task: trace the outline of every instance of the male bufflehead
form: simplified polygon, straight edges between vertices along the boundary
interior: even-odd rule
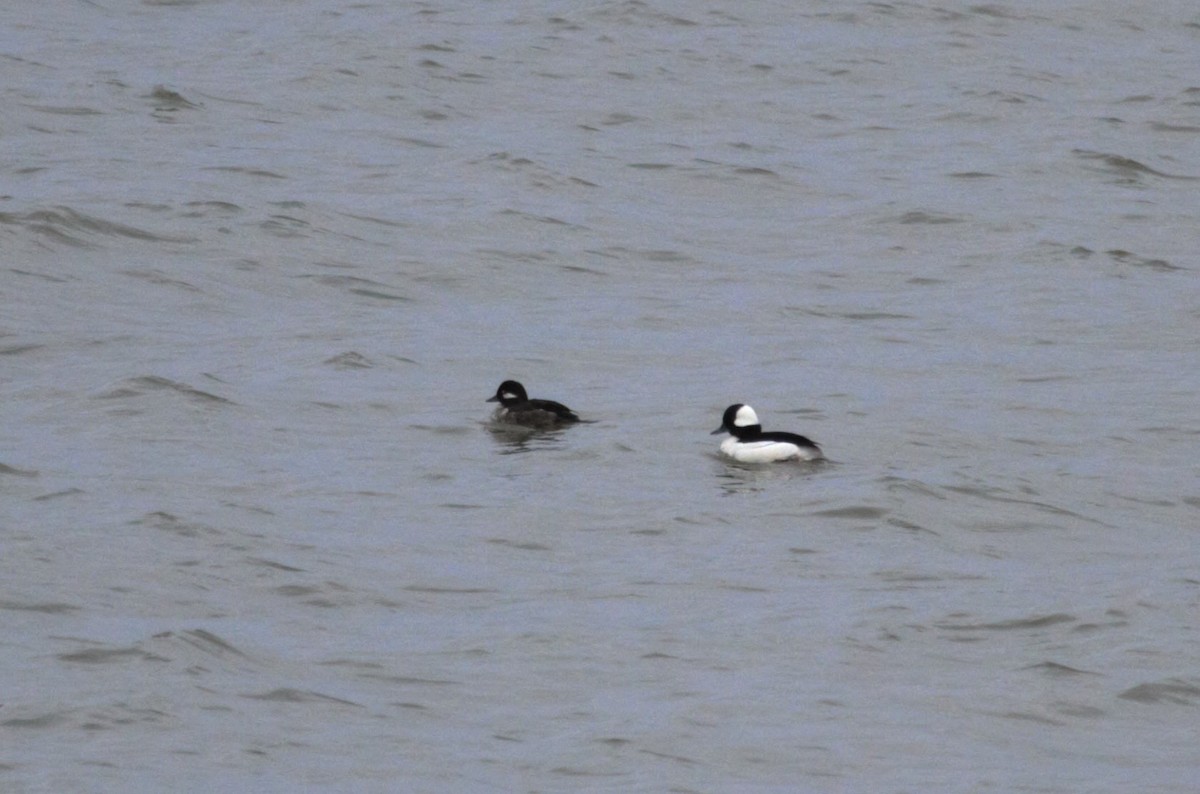
[[[818,445],[804,436],[786,432],[763,432],[755,411],[749,405],[733,404],[725,410],[721,426],[711,434],[715,435],[726,431],[734,437],[722,441],[720,448],[722,453],[740,462],[753,463],[763,463],[788,460],[815,461],[824,457]]]
[[[495,395],[485,401],[501,403],[493,415],[494,421],[537,428],[547,428],[580,422],[580,418],[567,407],[555,401],[540,399],[529,399],[525,389],[520,383],[512,380],[506,380],[499,386]]]

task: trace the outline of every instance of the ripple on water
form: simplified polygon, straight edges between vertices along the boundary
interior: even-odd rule
[[[235,405],[234,401],[210,392],[197,388],[186,383],[159,376],[150,375],[126,379],[103,393],[96,395],[97,399],[108,400],[127,400],[153,394],[173,394],[186,397],[200,404],[217,405]]]
[[[1194,706],[1200,704],[1200,679],[1184,679],[1174,678],[1163,681],[1141,684],[1130,688],[1120,693],[1119,698],[1145,704],[1162,704]]]
[[[146,242],[162,242],[181,243],[196,242],[196,238],[189,236],[175,236],[156,234],[133,226],[114,222],[63,205],[49,209],[33,210],[26,213],[0,213],[0,224],[10,225],[22,228],[54,244],[83,249],[96,248],[110,238],[134,240]]]
[[[304,704],[325,704],[351,706],[357,708],[364,708],[362,704],[314,691],[283,687],[260,693],[245,693],[240,696],[247,699],[287,703]]]
[[[980,632],[999,631],[1017,631],[1043,628],[1078,621],[1074,616],[1062,613],[1056,613],[1047,615],[1037,615],[1029,617],[1002,621],[974,623],[969,623],[945,621],[934,624],[936,628],[952,631],[976,631]]]

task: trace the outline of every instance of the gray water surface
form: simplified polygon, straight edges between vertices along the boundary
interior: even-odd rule
[[[0,788],[7,792],[125,791],[888,791],[1193,792],[1200,777],[1200,604],[1197,230],[1200,226],[1200,14],[1192,4],[593,3],[52,2],[1,11],[0,221]],[[710,431],[730,402],[752,403],[767,426],[819,440],[831,460],[820,466],[739,467],[719,460]],[[590,423],[531,438],[493,431],[484,401],[506,377],[571,406]]]

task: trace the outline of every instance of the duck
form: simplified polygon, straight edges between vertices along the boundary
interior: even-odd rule
[[[757,414],[751,406],[739,403],[731,405],[724,411],[721,426],[712,432],[713,436],[727,431],[732,437],[721,442],[720,451],[726,456],[743,463],[766,463],[791,460],[810,461],[822,460],[824,456],[818,444],[803,435],[778,431],[764,432]]]
[[[524,385],[514,380],[504,380],[497,389],[496,394],[485,401],[500,403],[493,415],[493,420],[499,423],[518,425],[535,428],[553,428],[581,422],[580,417],[566,406],[556,401],[543,399],[529,399]]]

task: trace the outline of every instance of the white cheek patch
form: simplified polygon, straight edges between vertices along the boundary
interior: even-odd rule
[[[517,399],[517,395],[511,392],[503,392],[500,397],[505,400],[510,400]]]
[[[744,405],[737,411],[733,424],[737,427],[744,427],[761,424],[754,410],[750,406]]]

